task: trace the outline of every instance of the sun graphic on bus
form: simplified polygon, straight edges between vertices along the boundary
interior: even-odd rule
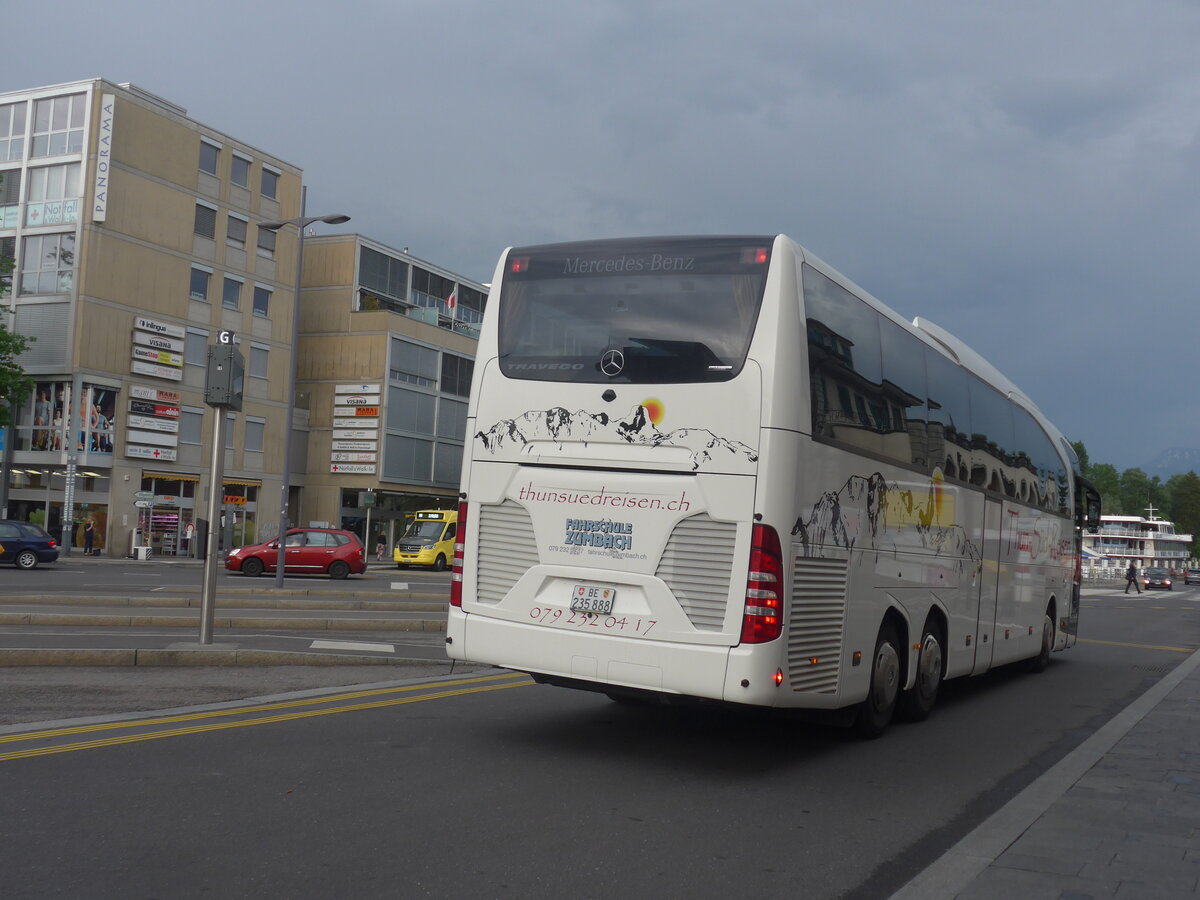
[[[942,517],[943,498],[944,488],[944,476],[940,467],[935,467],[932,473],[932,484],[935,515],[935,521],[941,521]]]
[[[654,425],[660,424],[664,417],[665,413],[665,408],[662,402],[655,398],[649,398],[642,401],[641,405],[646,411],[647,416]]]

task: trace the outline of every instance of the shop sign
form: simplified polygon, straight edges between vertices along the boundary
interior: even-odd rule
[[[362,394],[379,393],[381,390],[381,383],[370,384],[335,385],[335,394],[339,395],[346,394]],[[334,403],[342,403],[341,399],[337,398]]]
[[[178,443],[178,436],[172,433],[139,431],[131,429],[126,431],[126,438],[128,442],[160,446],[175,447]]]
[[[176,450],[158,447],[136,445],[126,443],[125,456],[131,458],[152,459],[158,461],[176,461],[177,457]]]
[[[130,400],[130,412],[148,416],[156,416],[172,418],[179,418],[181,409],[177,406],[170,406],[156,403],[146,400]]]
[[[336,462],[376,462],[376,457],[375,453],[369,452],[333,452],[331,455],[331,461]]]
[[[365,440],[375,441],[378,436],[378,422],[372,422],[370,430],[366,428],[360,429],[334,429],[332,435],[334,441],[342,441]]]
[[[181,354],[153,348],[135,345],[132,349],[133,358],[176,367],[182,367],[184,358]]]
[[[223,495],[223,503],[228,506],[235,506],[242,507],[246,505],[248,499],[244,496],[230,495]]]
[[[182,369],[136,360],[131,361],[131,373],[177,381],[182,381]]]
[[[184,339],[186,335],[185,329],[181,326],[149,319],[141,316],[136,316],[134,324],[136,329],[150,332],[166,336]]]
[[[160,389],[154,387],[137,385],[130,385],[129,390],[130,397],[176,406],[182,401],[179,392]]]
[[[375,474],[377,467],[373,464],[362,464],[339,462],[332,462],[330,466],[330,472],[337,474]]]
[[[335,451],[377,451],[377,441],[373,440],[333,440],[331,449]]]
[[[365,429],[369,429],[373,430],[378,429],[380,423],[376,420],[351,418],[333,418],[333,427],[336,429],[342,428]]]
[[[171,433],[176,433],[179,429],[179,423],[173,419],[159,418],[130,414],[127,423],[131,428],[138,428]]]
[[[183,340],[146,332],[134,331],[133,336],[134,343],[155,349],[179,353],[183,353],[186,345]]]

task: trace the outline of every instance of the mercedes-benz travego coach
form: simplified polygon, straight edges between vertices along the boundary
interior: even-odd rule
[[[908,322],[784,235],[779,236],[635,238],[511,248],[499,259],[483,324],[471,392],[447,636],[449,656],[530,672],[538,681],[604,692],[618,700],[693,698],[769,707],[841,710],[863,735],[879,735],[896,712],[918,720],[930,713],[942,682],[1020,660],[1037,670],[1077,640],[1081,530],[1100,515],[1098,496],[1081,477],[1070,444],[1012,382],[948,332],[922,319]]]

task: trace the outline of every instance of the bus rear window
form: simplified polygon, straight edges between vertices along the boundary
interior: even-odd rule
[[[500,299],[499,349],[502,372],[512,378],[593,383],[669,383],[723,381],[733,378],[743,367],[756,322],[770,259],[771,237],[703,239],[678,238],[589,242],[513,249],[509,255]]]

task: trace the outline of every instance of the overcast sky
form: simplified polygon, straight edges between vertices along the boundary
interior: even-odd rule
[[[142,87],[186,108],[192,118],[305,169],[310,213],[348,212],[350,229],[478,280],[490,281],[497,256],[507,245],[635,234],[786,233],[906,317],[924,316],[960,337],[1012,378],[1072,440],[1084,440],[1094,461],[1141,466],[1167,447],[1200,447],[1196,268],[1200,265],[1200,6],[1196,0],[1023,0],[1011,2],[734,2],[415,0],[166,3],[21,0],[8,6],[3,91],[99,76]]]

